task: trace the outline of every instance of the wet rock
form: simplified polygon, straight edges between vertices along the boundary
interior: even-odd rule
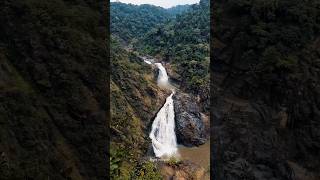
[[[181,83],[181,76],[177,73],[175,68],[172,64],[168,63],[165,63],[164,65],[167,71],[169,78],[170,76],[170,81],[174,83],[179,84]]]
[[[202,119],[198,105],[196,104],[194,99],[190,95],[184,94],[178,92],[173,96],[174,102],[175,113],[176,131],[177,139],[178,143],[191,147],[192,146],[197,146],[205,143],[206,139],[205,131],[205,127]]]
[[[178,161],[174,164],[170,163],[164,163],[160,165],[161,172],[165,180],[187,180],[191,179],[200,180],[205,180],[209,179],[209,175],[208,174],[204,168],[189,161]]]

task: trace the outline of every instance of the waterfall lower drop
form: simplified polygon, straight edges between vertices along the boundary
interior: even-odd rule
[[[171,95],[166,98],[166,102],[157,114],[157,115],[152,125],[152,129],[149,136],[151,138],[152,142],[153,149],[156,157],[160,157],[167,156],[169,157],[177,154],[177,148],[176,135],[174,129],[175,129],[174,112],[174,108],[172,96],[174,95],[174,91],[172,88],[172,92]],[[168,82],[168,77],[165,69],[162,65],[161,63],[155,63],[159,70],[158,81],[158,85],[160,86],[164,86],[168,87],[169,83]]]

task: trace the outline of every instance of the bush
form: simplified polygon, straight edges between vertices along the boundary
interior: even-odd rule
[[[170,158],[167,162],[168,165],[174,167],[179,166],[177,165],[181,164],[181,160],[178,159],[174,157],[170,157]]]
[[[141,180],[146,180],[144,179],[153,180],[161,180],[163,179],[160,173],[154,163],[150,161],[146,161],[139,166],[137,168],[132,178],[132,179]]]

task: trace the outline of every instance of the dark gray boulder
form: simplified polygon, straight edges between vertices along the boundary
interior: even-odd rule
[[[198,146],[205,143],[206,139],[205,128],[203,121],[201,117],[200,110],[194,98],[189,95],[177,92],[173,97],[174,101],[175,117],[176,127],[176,131],[177,139],[178,143],[189,147],[194,146]]]

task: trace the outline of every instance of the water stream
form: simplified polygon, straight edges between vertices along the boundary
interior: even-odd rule
[[[152,129],[149,136],[152,141],[152,145],[155,156],[160,158],[167,157],[175,156],[182,160],[189,160],[201,166],[206,168],[209,164],[210,154],[210,141],[208,141],[204,144],[198,147],[187,147],[177,144],[175,131],[174,108],[172,96],[175,94],[173,86],[170,83],[165,67],[160,63],[154,63],[154,60],[149,60],[144,59],[147,64],[155,64],[159,70],[159,74],[157,80],[158,86],[165,88],[171,89],[172,93],[167,98],[165,103],[156,116],[152,125]]]
[[[174,108],[172,96],[175,94],[174,90],[170,88],[167,73],[165,69],[161,63],[155,63],[159,70],[158,80],[158,84],[160,87],[169,88],[173,91],[166,99],[166,102],[157,114],[152,125],[152,129],[149,136],[152,141],[153,150],[156,157],[162,157],[166,156],[169,157],[177,155],[177,144],[175,131]]]

